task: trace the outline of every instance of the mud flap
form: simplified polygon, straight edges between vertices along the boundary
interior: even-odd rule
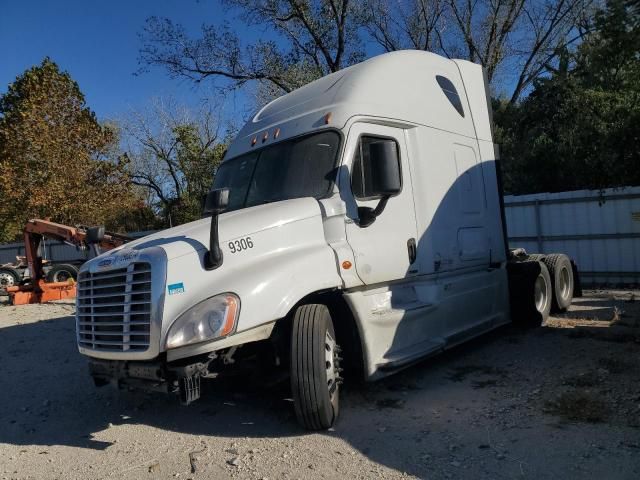
[[[579,298],[583,296],[583,293],[579,273],[577,265],[575,261],[572,259],[570,260],[573,274],[574,283],[573,298]]]

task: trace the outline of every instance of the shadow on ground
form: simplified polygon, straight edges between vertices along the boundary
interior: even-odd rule
[[[591,344],[575,344],[580,329],[586,329],[587,342],[608,328],[598,327],[594,334],[589,326],[575,326],[571,329],[551,326],[528,332],[506,327],[436,358],[422,362],[395,376],[374,384],[347,385],[342,404],[341,418],[334,431],[320,433],[343,439],[374,462],[420,477],[433,476],[433,458],[441,460],[455,473],[459,465],[455,458],[462,452],[489,472],[502,471],[508,478],[524,468],[553,475],[541,461],[534,467],[532,456],[554,455],[554,436],[560,435],[557,441],[571,441],[570,432],[561,433],[553,419],[543,415],[540,396],[548,375],[560,376],[573,357],[588,354]],[[189,407],[180,407],[172,397],[115,391],[110,387],[96,389],[88,376],[86,363],[76,350],[73,316],[0,328],[0,390],[2,394],[0,417],[0,443],[19,445],[63,445],[103,451],[113,444],[95,438],[103,430],[122,424],[149,425],[163,430],[220,438],[230,437],[271,438],[307,435],[296,424],[287,386],[245,385],[241,380],[224,384],[208,383],[201,400]],[[611,302],[589,299],[577,302],[612,316]],[[526,438],[547,443],[534,453]],[[627,347],[638,353],[636,340],[626,338]],[[492,440],[492,432],[498,432],[502,441]],[[510,437],[515,438],[508,450],[504,445]],[[495,467],[506,459],[508,466]],[[435,474],[449,476],[444,469]],[[574,312],[565,315],[573,318]]]

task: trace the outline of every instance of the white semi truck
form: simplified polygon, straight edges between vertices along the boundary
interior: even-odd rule
[[[80,271],[77,301],[77,340],[80,353],[89,357],[90,371],[97,385],[108,384],[177,393],[185,404],[199,398],[201,379],[221,376],[251,362],[289,373],[297,419],[308,429],[328,428],[337,420],[342,369],[350,369],[368,380],[375,380],[513,320],[528,325],[540,325],[552,307],[562,311],[572,302],[575,269],[565,255],[531,256],[507,247],[497,153],[493,140],[488,85],[481,66],[420,51],[402,51],[379,56],[327,76],[271,102],[252,117],[232,143],[218,171],[201,220],[153,234],[109,252],[85,264]]]

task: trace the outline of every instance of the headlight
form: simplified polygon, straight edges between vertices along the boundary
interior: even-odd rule
[[[180,316],[169,329],[166,342],[167,349],[169,349],[226,336],[234,330],[239,311],[239,299],[235,294],[225,293],[205,300],[195,305]]]

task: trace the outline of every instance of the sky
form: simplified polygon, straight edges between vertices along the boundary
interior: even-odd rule
[[[0,0],[0,94],[4,93],[11,82],[28,68],[41,62],[47,55],[77,81],[86,98],[87,104],[101,119],[117,119],[134,109],[144,109],[154,97],[170,97],[185,105],[195,105],[204,97],[215,96],[215,91],[205,82],[199,87],[185,79],[173,79],[161,68],[151,67],[149,72],[135,75],[139,69],[138,52],[141,45],[139,34],[149,16],[167,17],[196,34],[202,23],[220,23],[225,13],[218,0],[110,0],[106,1],[74,0]]]
[[[122,120],[133,110],[146,110],[156,98],[171,99],[178,105],[197,106],[204,97],[223,107],[220,117],[224,124],[230,120],[237,126],[250,114],[254,105],[248,98],[246,91],[236,91],[220,99],[210,80],[197,84],[186,79],[172,78],[162,67],[149,67],[147,72],[136,75],[141,66],[138,62],[139,50],[142,44],[139,36],[143,29],[147,18],[151,16],[166,17],[184,26],[193,37],[198,37],[202,23],[219,25],[226,20],[234,28],[242,29],[240,36],[247,44],[269,34],[261,27],[248,28],[241,22],[234,20],[234,12],[227,12],[218,0],[0,0],[0,95],[18,75],[48,56],[77,81],[86,98],[87,104],[101,120]],[[369,56],[379,53],[369,45],[366,52]]]

